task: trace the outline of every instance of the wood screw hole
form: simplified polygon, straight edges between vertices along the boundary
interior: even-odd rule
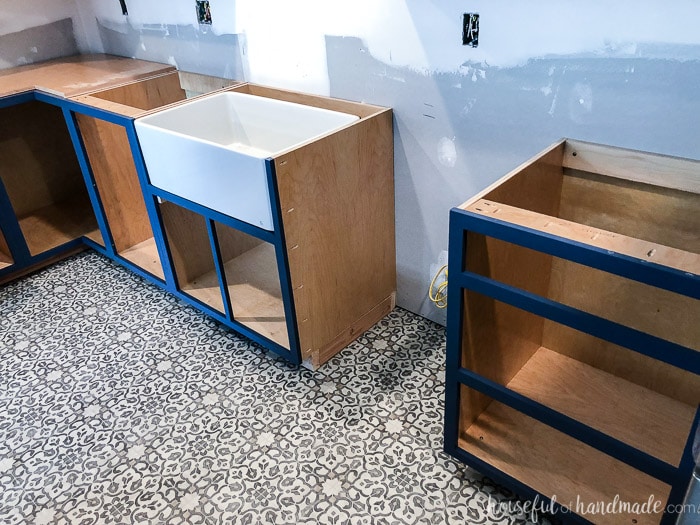
[[[577,156],[577,152],[575,150],[573,153],[572,151],[572,156],[575,156],[573,157]]]
[[[647,252],[647,257],[651,257],[656,253],[656,249],[651,249],[651,250]]]

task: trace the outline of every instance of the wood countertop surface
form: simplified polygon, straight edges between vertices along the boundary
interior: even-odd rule
[[[70,97],[119,84],[177,70],[174,66],[135,59],[99,54],[92,55],[79,55],[55,59],[48,61],[0,70],[0,98],[34,90],[38,90],[65,97]]]

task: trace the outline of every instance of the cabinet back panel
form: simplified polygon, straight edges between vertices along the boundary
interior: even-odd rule
[[[87,194],[79,165],[60,108],[35,101],[0,109],[0,176],[10,198],[16,215],[21,218],[31,214],[37,210],[68,199],[79,193]]]
[[[177,71],[137,82],[130,83],[110,89],[91,94],[91,96],[147,111],[172,103],[185,100],[186,95],[180,84],[180,79]]]
[[[125,129],[121,126],[80,114],[77,118],[97,187],[117,252],[121,252],[152,237],[153,234]]]

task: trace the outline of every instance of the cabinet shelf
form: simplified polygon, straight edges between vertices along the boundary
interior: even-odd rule
[[[285,313],[275,258],[274,247],[268,243],[262,243],[235,258],[225,262],[224,266],[227,282],[228,291],[231,301],[235,319],[239,322],[288,349],[289,343]]]
[[[87,198],[74,198],[65,200],[34,210],[29,214],[19,217],[19,224],[31,254],[37,255],[84,236],[103,246],[104,243],[94,216],[90,202]]]
[[[673,465],[679,465],[696,409],[690,406],[541,346],[507,385],[513,390],[637,448]]]
[[[586,509],[589,504],[609,504],[618,495],[620,501],[644,503],[653,495],[655,501],[666,502],[670,489],[667,485],[619,461],[505,405],[493,401],[462,434],[459,440],[459,447],[512,477],[526,484],[535,490],[550,497],[556,496],[556,501],[576,512],[576,502],[581,502]],[[606,515],[604,523],[626,525],[633,523],[641,525],[658,523],[661,514],[638,514],[621,513]],[[595,520],[594,516],[583,514],[586,519]]]
[[[137,266],[145,270],[153,275],[164,279],[164,275],[155,239],[151,237],[119,252],[120,256]]]

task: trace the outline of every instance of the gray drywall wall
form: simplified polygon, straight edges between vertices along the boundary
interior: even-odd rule
[[[219,35],[207,30],[206,26],[201,27],[184,24],[150,24],[146,23],[133,25],[129,20],[118,21],[96,20],[101,46],[105,53],[161,62],[167,62],[184,71],[191,71],[225,78],[240,79],[244,77],[240,56],[240,48],[237,34],[223,34]]]
[[[47,60],[58,57],[72,55],[78,53],[73,22],[72,18],[65,18],[60,20],[39,25],[0,35],[0,69],[12,67]]]

